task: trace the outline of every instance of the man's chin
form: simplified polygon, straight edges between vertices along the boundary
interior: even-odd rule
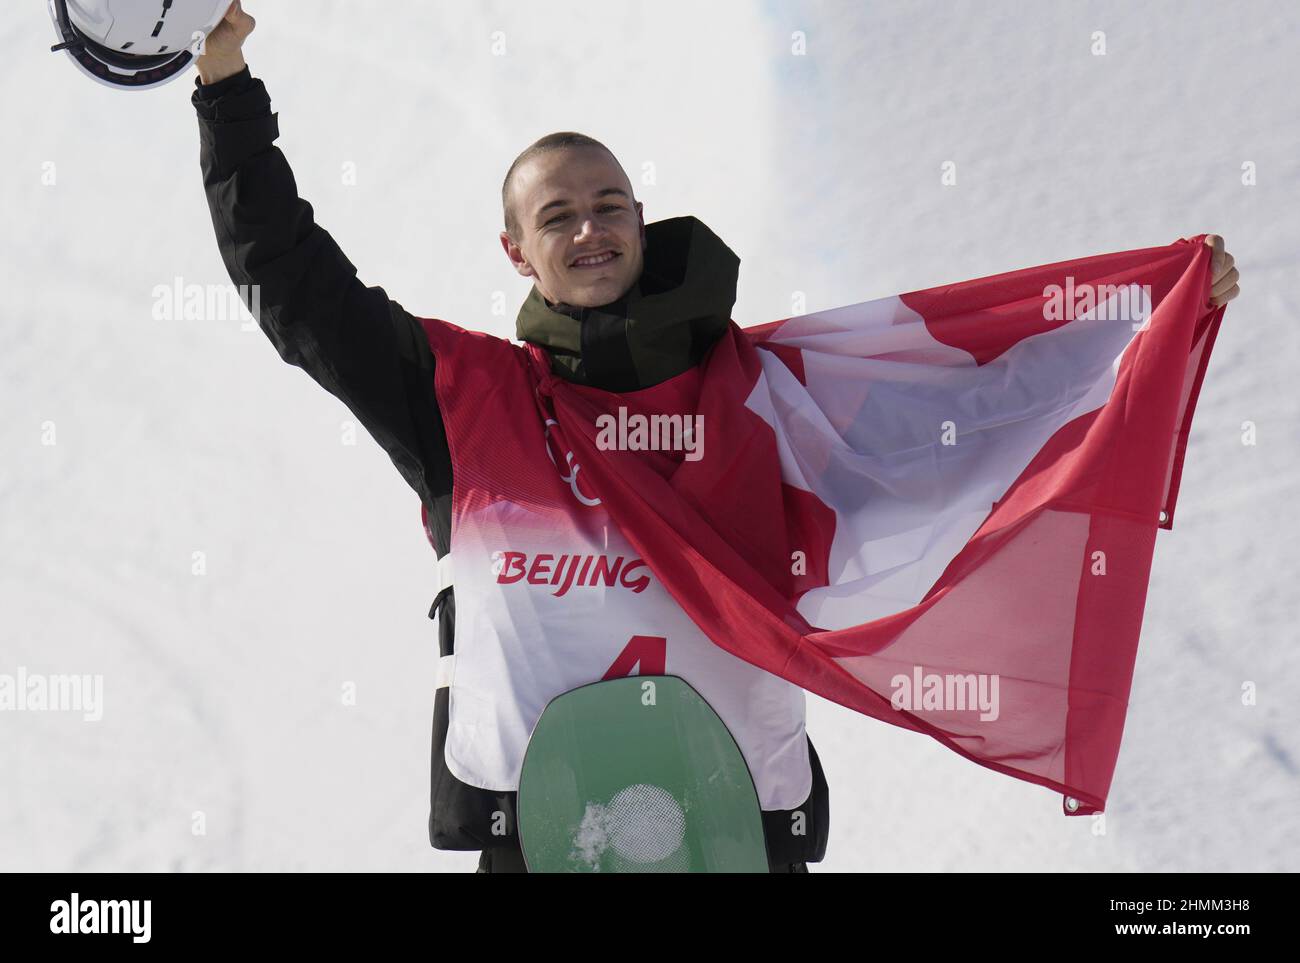
[[[576,307],[600,307],[618,300],[632,288],[632,282],[607,280],[602,280],[587,284],[574,285],[566,292],[561,293],[561,301]]]

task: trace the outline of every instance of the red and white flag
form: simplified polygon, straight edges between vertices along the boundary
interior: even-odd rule
[[[1200,235],[1163,246],[1067,261],[834,309],[744,329],[734,324],[704,360],[699,405],[703,457],[667,459],[598,445],[599,394],[549,377],[542,387],[574,456],[611,517],[690,618],[718,647],[831,700],[886,722],[924,733],[981,765],[1063,792],[1068,815],[1101,811],[1109,791],[1123,729],[1157,528],[1171,528],[1180,472],[1198,392],[1224,309],[1209,306],[1211,253]]]

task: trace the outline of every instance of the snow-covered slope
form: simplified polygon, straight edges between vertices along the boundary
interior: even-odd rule
[[[1173,532],[1160,532],[1129,719],[1105,823],[1062,817],[1059,796],[973,765],[932,741],[809,697],[809,726],[832,786],[828,870],[1300,870],[1300,671],[1293,656],[1300,564],[1293,504],[1300,482],[1294,270],[1300,243],[1300,31],[1294,3],[1013,3],[621,2],[617,4],[316,0],[309,23],[289,15],[309,5],[247,0],[259,23],[247,56],[270,90],[300,190],[367,279],[416,312],[508,336],[529,283],[512,272],[498,244],[500,178],[518,150],[549,130],[578,129],[604,140],[623,160],[651,220],[694,213],[743,257],[736,319],[744,325],[1059,259],[1160,244],[1207,230],[1225,235],[1243,273],[1243,295],[1230,306],[1200,399]],[[475,856],[431,850],[425,832],[436,641],[428,619],[433,557],[420,529],[418,500],[351,414],[238,319],[156,319],[157,285],[226,283],[201,188],[189,79],[149,93],[107,92],[46,50],[54,38],[42,3],[23,3],[1,25],[0,242],[0,671],[103,674],[103,720],[68,713],[0,712],[0,870],[471,870]],[[1258,444],[1242,445],[1243,422],[1254,423]],[[956,163],[956,186],[939,181],[947,161]]]

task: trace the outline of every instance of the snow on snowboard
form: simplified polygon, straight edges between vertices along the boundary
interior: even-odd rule
[[[733,737],[719,717],[689,684],[675,676],[631,676],[584,685],[552,699],[536,724],[523,761],[518,793],[518,824],[523,853],[530,872],[768,872],[760,806],[750,773]]]

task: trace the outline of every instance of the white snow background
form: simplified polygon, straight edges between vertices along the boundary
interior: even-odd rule
[[[1294,2],[1067,3],[567,2],[247,1],[259,23],[246,54],[270,92],[300,191],[360,271],[413,312],[508,336],[530,283],[513,272],[500,248],[499,184],[513,156],[545,132],[575,128],[605,141],[623,161],[651,220],[694,213],[742,256],[737,322],[751,324],[1043,263],[1223,233],[1241,269],[1243,294],[1229,306],[1199,401],[1173,531],[1159,533],[1128,722],[1104,822],[1062,816],[1060,795],[977,766],[931,740],[809,697],[809,727],[831,785],[830,852],[816,870],[1300,870],[1297,496],[1300,490],[1296,251],[1300,251],[1300,9]],[[0,870],[472,870],[477,855],[431,850],[426,833],[436,626],[427,619],[435,558],[419,526],[419,501],[364,429],[345,444],[351,413],[238,320],[154,320],[156,285],[228,284],[201,190],[192,76],[151,92],[106,91],[47,49],[55,40],[42,0],[25,0],[0,20],[0,212],[0,672],[103,674],[103,721],[60,712],[0,712]],[[943,162],[956,163],[957,185],[941,185]],[[206,553],[206,575],[192,574],[193,552]],[[1257,445],[1242,444],[1245,421],[1256,425]]]

